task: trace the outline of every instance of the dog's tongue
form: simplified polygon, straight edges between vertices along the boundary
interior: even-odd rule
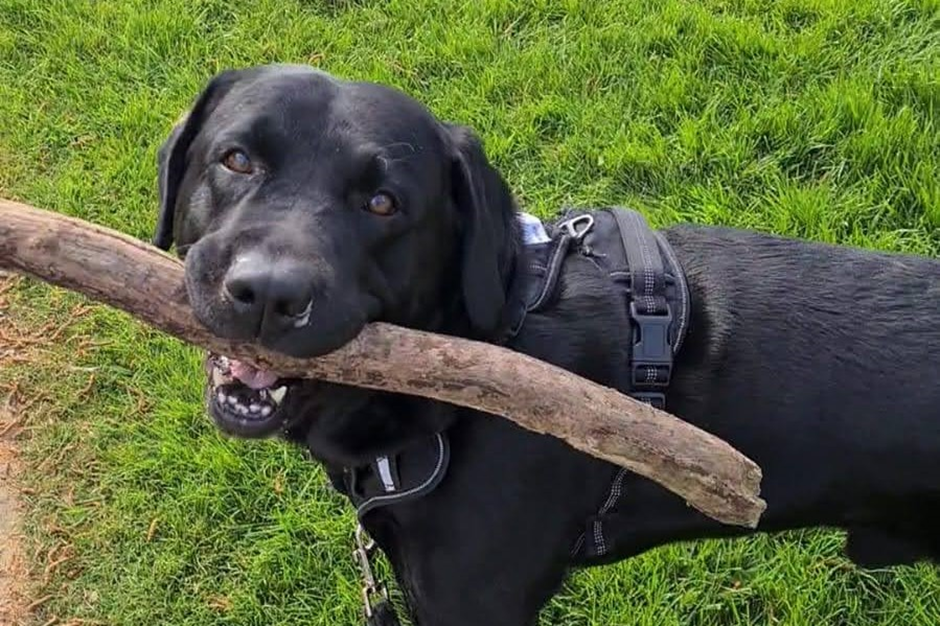
[[[230,360],[230,372],[232,376],[240,381],[247,386],[253,389],[260,389],[268,387],[274,384],[277,380],[278,376],[271,372],[258,369],[248,364],[235,360]]]

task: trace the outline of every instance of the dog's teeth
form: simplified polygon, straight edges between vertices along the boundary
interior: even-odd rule
[[[224,405],[227,401],[227,397],[225,393],[221,391],[217,391],[217,400],[220,405]]]
[[[227,396],[227,401],[230,405],[235,406],[237,403],[237,398],[234,396]]]
[[[272,412],[273,410],[271,406],[266,405],[261,408],[261,415],[265,417],[269,416]]]
[[[258,413],[262,407],[258,404],[254,403],[249,406],[249,411],[252,413]]]
[[[282,386],[276,389],[275,389],[270,392],[271,397],[276,404],[280,404],[283,400],[286,394],[287,390],[286,386]]]
[[[239,404],[235,406],[235,410],[241,415],[246,415],[249,413],[249,409],[245,405]]]
[[[218,367],[214,367],[212,371],[212,378],[214,386],[219,386],[225,382],[225,378],[222,372]]]

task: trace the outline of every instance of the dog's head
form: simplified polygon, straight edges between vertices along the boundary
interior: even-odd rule
[[[218,336],[252,341],[293,356],[312,357],[332,351],[355,337],[368,322],[380,320],[411,327],[487,338],[501,322],[514,242],[513,198],[501,177],[488,163],[479,142],[466,128],[440,122],[422,105],[397,90],[376,84],[343,81],[307,67],[276,65],[223,72],[213,78],[158,152],[161,210],[153,243],[166,250],[174,243],[185,260],[187,291],[197,318]],[[279,429],[299,381],[288,381],[222,357],[210,358],[213,395],[209,410],[227,432],[244,436],[265,436]]]

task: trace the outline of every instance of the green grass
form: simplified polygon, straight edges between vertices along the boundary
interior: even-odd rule
[[[213,71],[272,60],[310,63],[345,77],[373,79],[397,85],[426,102],[439,116],[473,125],[527,209],[546,216],[566,204],[632,204],[659,226],[681,220],[749,227],[812,239],[937,255],[940,240],[940,1],[730,0],[597,1],[261,0],[240,3],[217,0],[0,0],[0,193],[148,237],[155,217],[155,148]],[[218,436],[202,413],[199,354],[110,310],[96,306],[42,353],[40,363],[0,373],[47,399],[35,406],[23,444],[29,464],[28,532],[40,565],[50,548],[74,555],[36,592],[53,594],[36,619],[80,617],[112,624],[355,624],[359,591],[349,555],[353,517],[316,466],[278,442],[235,442]],[[543,623],[582,625],[934,625],[940,622],[940,576],[926,566],[862,573],[843,560],[839,534],[815,532],[665,547],[623,564],[580,573],[545,611]],[[30,283],[14,293],[10,316],[34,327],[64,319],[81,298]]]

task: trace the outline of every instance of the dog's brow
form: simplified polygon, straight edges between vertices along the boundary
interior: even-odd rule
[[[414,144],[406,142],[395,142],[387,144],[378,147],[381,156],[391,162],[408,159],[408,157],[416,155],[419,151]]]
[[[413,154],[417,151],[414,145],[410,143],[406,142],[394,142],[379,147],[383,151],[390,151],[394,149],[399,147],[403,147],[407,148],[409,152]]]
[[[387,174],[389,169],[392,164],[405,161],[409,158],[419,153],[413,144],[405,142],[396,142],[379,147],[379,153],[374,156],[375,161],[381,165],[383,174]]]
[[[376,155],[376,160],[382,167],[383,173],[387,173],[390,162],[388,158],[382,155]]]

